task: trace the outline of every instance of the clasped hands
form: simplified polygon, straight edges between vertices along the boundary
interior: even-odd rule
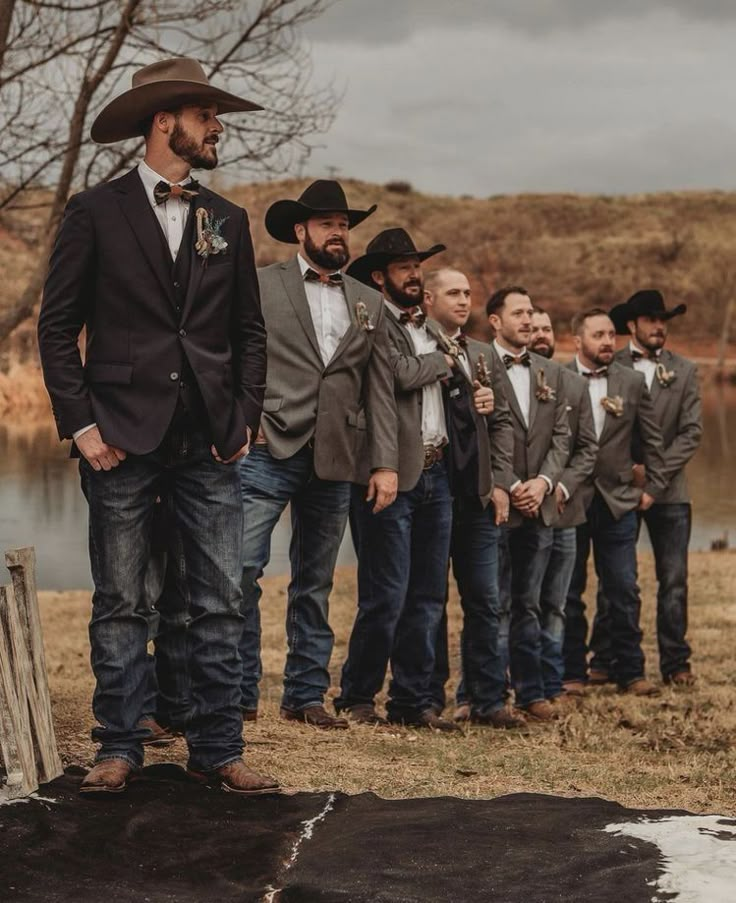
[[[516,485],[511,491],[511,501],[515,508],[525,517],[537,517],[542,503],[549,490],[548,482],[540,477],[536,477]]]

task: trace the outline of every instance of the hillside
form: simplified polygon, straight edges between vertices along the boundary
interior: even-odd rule
[[[581,306],[599,305],[607,307],[624,299],[637,288],[654,285],[663,291],[669,305],[683,301],[690,307],[689,315],[673,323],[674,344],[708,353],[720,333],[725,304],[736,284],[736,192],[691,192],[627,196],[538,195],[501,196],[483,199],[434,196],[411,191],[407,185],[380,186],[343,178],[349,200],[356,208],[378,203],[378,211],[353,233],[352,252],[361,254],[367,242],[381,229],[396,225],[407,227],[421,247],[443,241],[449,248],[433,262],[451,263],[469,273],[474,291],[475,312],[472,329],[481,337],[486,330],[482,307],[491,290],[506,282],[521,283],[551,314],[561,337],[567,332],[570,316]],[[35,212],[5,216],[0,225],[0,309],[11,302],[21,289],[33,261]],[[303,179],[238,186],[222,191],[249,210],[258,263],[262,265],[290,256],[291,247],[274,242],[265,231],[262,220],[268,205],[278,198],[298,196],[309,180]],[[33,324],[28,324],[0,346],[0,402],[12,389],[6,377],[33,362]]]

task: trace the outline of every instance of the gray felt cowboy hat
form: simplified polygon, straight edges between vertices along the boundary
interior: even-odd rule
[[[225,113],[262,110],[262,106],[211,85],[200,63],[191,58],[173,58],[154,63],[135,72],[132,77],[132,87],[106,105],[96,118],[91,129],[91,138],[102,145],[142,136],[146,121],[157,111],[175,108],[191,103],[212,103],[217,105],[219,115]]]
[[[336,180],[317,180],[306,188],[298,200],[281,200],[274,202],[268,210],[265,217],[265,226],[270,235],[277,240],[285,243],[298,244],[294,230],[294,226],[320,214],[339,212],[347,216],[350,230],[373,213],[378,207],[374,204],[367,210],[350,209],[342,186]]]
[[[374,271],[382,269],[391,261],[407,257],[418,257],[421,262],[447,249],[444,244],[436,244],[425,250],[419,250],[408,232],[402,228],[391,228],[383,231],[374,237],[368,244],[364,255],[355,259],[346,272],[352,277],[369,286],[376,287],[370,274]]]
[[[645,289],[635,292],[625,303],[619,304],[612,308],[609,315],[619,335],[629,335],[629,330],[627,324],[638,317],[643,316],[651,316],[667,320],[685,313],[688,307],[683,303],[670,310],[666,310],[663,295],[656,289]]]

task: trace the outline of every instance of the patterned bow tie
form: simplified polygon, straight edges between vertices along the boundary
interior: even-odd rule
[[[528,352],[524,352],[519,355],[504,354],[502,360],[507,370],[516,365],[520,365],[526,367],[531,367],[531,359]]]
[[[589,379],[601,378],[606,376],[608,368],[607,367],[603,367],[593,371],[582,371],[582,376]]]
[[[655,362],[659,361],[661,350],[653,351],[641,351],[637,349],[631,349],[631,356],[633,361],[637,361],[643,359],[649,359]]]
[[[467,348],[468,340],[467,336],[464,333],[460,332],[453,337],[453,341],[461,348],[463,349]]]
[[[188,202],[198,195],[199,182],[192,179],[183,186],[176,184],[172,185],[162,180],[158,182],[154,189],[154,199],[157,206],[164,203],[171,198],[179,198],[184,201]]]
[[[339,286],[343,285],[343,277],[340,272],[336,272],[328,274],[321,274],[310,268],[305,271],[304,277],[305,281],[322,282],[320,283]]]
[[[399,321],[400,325],[412,325],[416,327],[422,327],[426,321],[426,316],[419,306],[415,306],[405,311],[400,314]]]

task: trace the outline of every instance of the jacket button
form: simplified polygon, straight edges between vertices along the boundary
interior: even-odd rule
[[[185,329],[180,329],[178,334],[179,334],[180,337],[186,337],[187,334]]]
[[[179,282],[174,282],[174,286],[177,290],[178,289],[181,287]]]
[[[172,371],[169,376],[170,380],[175,381],[179,379],[179,373],[175,371]]]

